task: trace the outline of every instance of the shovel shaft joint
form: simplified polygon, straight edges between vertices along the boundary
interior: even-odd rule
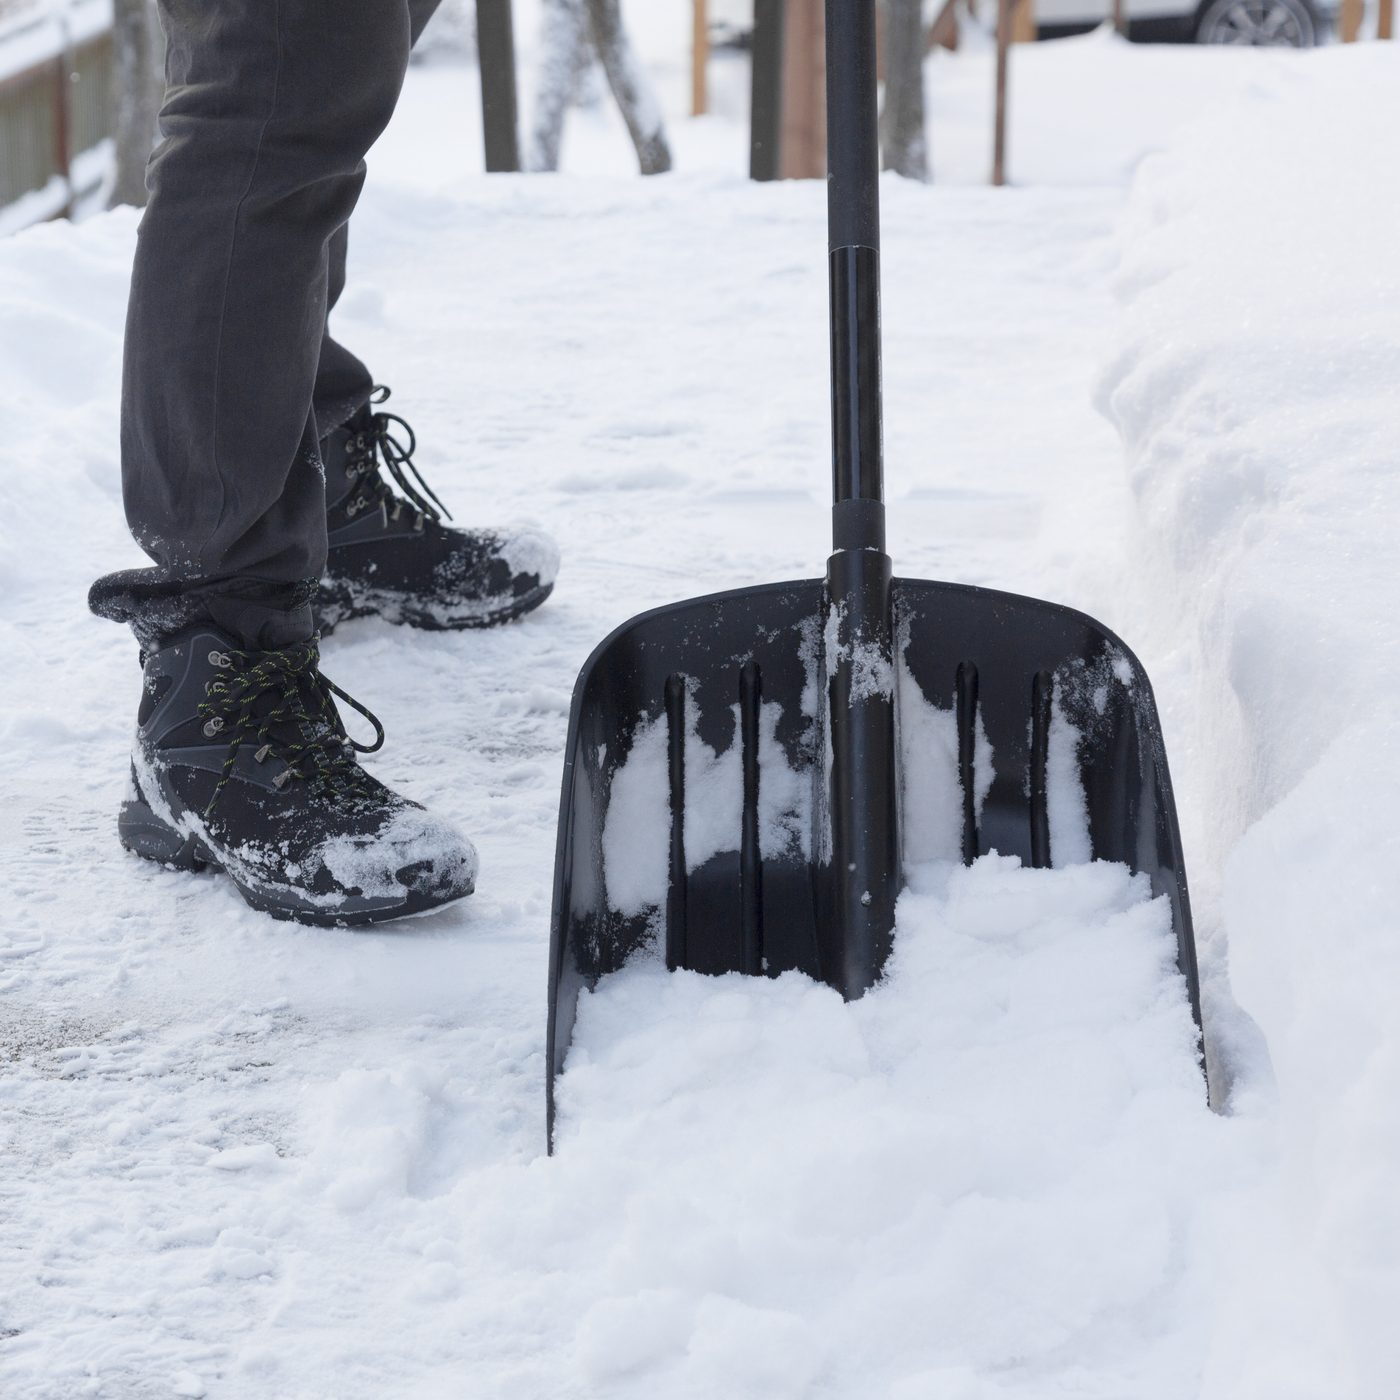
[[[884,538],[879,285],[878,253],[873,247],[841,247],[830,253],[830,277],[834,541],[836,549],[857,548],[884,550]],[[847,508],[858,503],[859,511]]]

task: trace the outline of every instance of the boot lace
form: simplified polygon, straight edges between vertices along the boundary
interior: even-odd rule
[[[429,486],[412,459],[416,448],[416,437],[410,425],[398,415],[388,412],[373,413],[368,425],[350,437],[346,449],[348,478],[363,480],[364,486],[347,505],[347,515],[352,518],[367,509],[382,505],[389,520],[397,521],[405,507],[414,512],[414,528],[422,531],[426,520],[452,519],[451,514]],[[376,386],[369,402],[379,405],[390,397],[388,386]],[[385,467],[403,495],[397,495],[383,475]],[[391,430],[396,424],[408,440],[403,440]]]
[[[294,780],[304,781],[318,794],[335,799],[370,795],[370,779],[356,756],[379,751],[386,733],[377,716],[320,673],[318,640],[267,651],[249,652],[233,649],[210,654],[221,673],[206,686],[208,700],[198,706],[206,737],[228,734],[229,752],[204,814],[207,818],[230,780],[239,751],[247,743],[257,744],[254,759],[260,764],[276,757],[286,765],[272,782],[279,792]],[[365,717],[377,734],[373,744],[362,744],[350,737],[336,708],[336,696]]]

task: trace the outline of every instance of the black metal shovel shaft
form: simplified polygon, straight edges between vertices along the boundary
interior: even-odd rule
[[[879,264],[878,122],[874,6],[869,0],[828,0],[826,8],[826,70],[828,121],[828,230],[830,301],[834,529],[834,548],[884,548]]]
[[[827,692],[824,713],[832,756],[825,794],[832,844],[817,927],[822,976],[849,999],[858,996],[877,980],[891,946],[895,904],[901,884],[893,655],[892,564],[885,550],[882,442],[879,256],[878,125],[874,3],[870,0],[826,0],[826,68],[828,116],[828,214],[833,466],[833,553],[828,563]]]

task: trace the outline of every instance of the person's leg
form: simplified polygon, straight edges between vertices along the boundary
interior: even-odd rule
[[[154,636],[206,616],[251,646],[276,644],[311,633],[309,598],[326,560],[325,491],[312,406],[328,298],[328,249],[341,233],[362,187],[365,152],[388,121],[399,93],[412,39],[407,0],[160,0],[168,47],[168,88],[135,262],[127,329],[122,425],[123,484],[128,523],[158,569],[95,593],[95,603]]]
[[[163,134],[149,177],[152,197],[139,236],[127,329],[122,429],[123,482],[129,524],[157,566],[97,581],[92,602],[105,615],[130,622],[142,643],[143,682],[128,797],[119,809],[118,836],[128,850],[169,867],[223,870],[249,904],[277,916],[330,924],[366,923],[435,908],[473,891],[477,858],[470,844],[422,808],[392,792],[358,763],[358,751],[374,751],[384,731],[361,706],[379,740],[355,744],[336,709],[347,698],[321,675],[310,604],[328,549],[324,471],[311,404],[326,312],[329,244],[343,227],[362,185],[364,153],[390,116],[410,51],[408,0],[161,0],[170,51]]]
[[[383,726],[322,676],[310,602],[327,553],[326,488],[312,405],[328,292],[328,247],[349,216],[362,184],[364,153],[390,117],[406,66],[411,35],[408,0],[160,0],[169,54],[162,143],[152,164],[129,305],[122,424],[123,483],[129,524],[157,567],[110,576],[92,586],[94,611],[131,623],[142,643],[143,680],[128,795],[118,814],[119,839],[129,851],[171,867],[223,870],[251,906],[281,917],[331,924],[373,922],[440,906],[472,893],[477,860],[470,842],[362,769],[357,755],[380,747]],[[372,746],[352,741],[336,707],[348,700],[377,732]]]
[[[329,540],[328,558],[316,609],[323,635],[347,619],[368,616],[428,628],[484,627],[511,620],[537,607],[551,592],[558,566],[558,552],[551,539],[532,527],[462,528],[443,525],[445,512],[412,463],[413,430],[395,414],[374,410],[389,390],[378,390],[366,365],[325,331],[314,394],[321,455],[325,466]],[[345,285],[347,230],[341,228],[330,246],[328,314]],[[416,42],[440,0],[409,0],[411,39]]]
[[[321,438],[344,425],[369,399],[374,386],[370,372],[360,359],[332,337],[327,326],[323,331],[314,395],[317,428]],[[327,316],[337,303],[345,286],[348,243],[348,225],[342,225],[331,240],[328,251],[328,281]],[[440,0],[407,0],[410,26],[410,43],[415,45],[439,4]]]

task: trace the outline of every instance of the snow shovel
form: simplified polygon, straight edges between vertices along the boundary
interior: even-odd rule
[[[1162,735],[1148,678],[1132,653],[1104,626],[1065,606],[971,586],[895,578],[885,547],[881,423],[876,85],[873,0],[827,0],[828,209],[834,486],[833,547],[825,577],[723,592],[645,612],[616,629],[586,661],[573,694],[558,829],[549,977],[547,1124],[553,1151],[556,1082],[570,1047],[579,995],[646,945],[660,945],[669,969],[772,976],[794,968],[856,999],[877,981],[890,951],[905,859],[963,859],[997,850],[1038,868],[1097,859],[1126,863],[1168,901],[1192,1013],[1201,1027],[1197,967],[1182,850]]]

